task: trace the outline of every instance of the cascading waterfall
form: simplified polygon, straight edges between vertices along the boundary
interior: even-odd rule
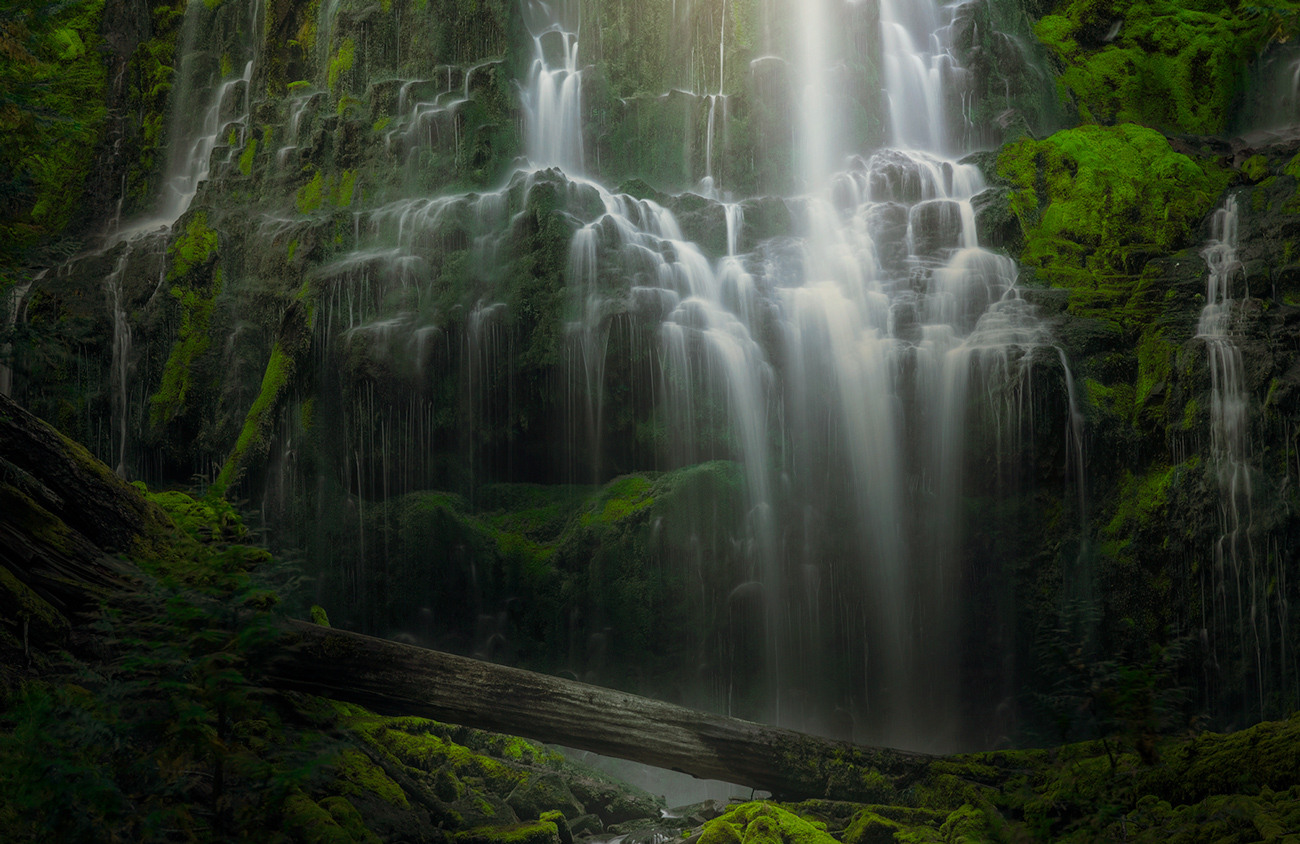
[[[727,620],[717,642],[697,642],[712,687],[697,699],[735,714],[852,739],[942,751],[967,743],[983,713],[963,713],[963,611],[971,577],[963,558],[965,498],[974,485],[991,496],[1015,489],[1018,454],[1034,434],[1034,372],[1065,364],[1031,306],[1017,295],[1015,262],[979,247],[972,198],[985,188],[977,167],[954,160],[944,117],[962,74],[945,51],[941,10],[886,2],[881,26],[895,149],[852,150],[839,99],[841,0],[815,0],[794,10],[795,56],[784,62],[798,74],[793,131],[800,196],[783,200],[796,236],[764,237],[757,200],[723,201],[714,181],[717,120],[727,123],[725,15],[720,33],[718,93],[709,95],[704,180],[680,219],[662,202],[613,191],[586,175],[577,3],[525,1],[525,19],[534,54],[520,92],[527,163],[495,191],[392,199],[331,228],[336,243],[355,241],[311,272],[315,370],[337,374],[340,486],[354,496],[361,549],[336,575],[363,614],[373,608],[366,557],[381,539],[367,524],[380,503],[440,476],[434,441],[454,401],[463,415],[454,449],[467,457],[469,488],[488,478],[484,432],[508,428],[517,351],[503,268],[543,215],[531,203],[562,211],[574,234],[560,260],[568,324],[555,374],[572,483],[604,482],[623,469],[607,450],[614,390],[644,389],[656,469],[728,460],[743,464],[744,489],[722,552],[699,556],[729,584],[709,611]],[[383,130],[387,154],[414,180],[436,160],[461,152],[459,117],[490,62],[434,68],[429,78],[387,80],[396,108]],[[171,224],[183,214],[232,128],[241,144],[248,129],[250,66],[215,86],[200,129],[178,137],[169,197],[149,225]],[[275,171],[290,173],[328,95],[303,84],[290,99]],[[415,372],[409,395],[354,374],[360,360]],[[690,207],[726,228],[708,248],[684,235]],[[267,217],[258,236],[272,243],[308,222]],[[429,388],[434,371],[458,373],[454,398]],[[975,477],[970,454],[988,447],[989,478]],[[636,366],[637,385],[613,383]],[[284,443],[302,433],[285,422]],[[640,361],[618,360],[630,346]],[[293,484],[281,477],[265,494]]]
[[[1199,320],[1197,336],[1205,342],[1211,379],[1211,456],[1218,479],[1220,507],[1220,535],[1213,550],[1217,602],[1225,602],[1216,609],[1226,617],[1236,616],[1237,645],[1242,655],[1254,654],[1260,718],[1264,718],[1264,675],[1260,622],[1267,624],[1268,608],[1259,604],[1263,562],[1257,553],[1251,532],[1253,503],[1247,411],[1248,405],[1242,352],[1232,337],[1233,285],[1242,283],[1242,268],[1237,254],[1239,214],[1235,195],[1230,195],[1224,206],[1213,214],[1211,239],[1202,253],[1208,267],[1206,301]],[[1236,608],[1226,605],[1230,595],[1235,596]]]
[[[951,13],[933,3],[902,0],[882,0],[880,11],[885,83],[889,108],[893,143],[896,147],[944,152],[949,149],[950,140],[947,134],[947,97],[959,72],[945,44],[946,26],[941,23],[941,13]]]
[[[796,245],[768,243],[748,255],[738,255],[743,204],[726,203],[727,254],[714,265],[684,237],[674,216],[655,203],[610,193],[596,183],[605,213],[579,230],[570,247],[570,282],[583,304],[574,332],[579,339],[592,450],[598,453],[609,316],[625,307],[660,324],[663,399],[676,464],[705,460],[702,403],[721,399],[733,456],[745,464],[749,498],[740,581],[731,600],[759,607],[749,631],[767,643],[760,685],[765,702],[739,713],[807,729],[830,730],[832,704],[860,721],[846,736],[938,749],[959,742],[956,623],[963,576],[959,551],[966,428],[975,391],[991,417],[999,463],[1013,456],[1032,421],[1028,389],[1034,360],[1059,358],[1032,309],[1015,291],[1015,262],[978,247],[971,198],[985,187],[977,168],[922,151],[884,150],[840,168],[841,137],[829,88],[832,0],[800,5],[802,87],[799,136],[800,174],[810,193],[790,203],[806,230]],[[892,9],[884,18],[892,103],[921,93],[927,106],[919,121],[896,121],[895,135],[903,146],[944,148],[944,85],[960,74],[939,45],[940,34],[909,29],[937,25],[937,18],[916,12],[920,25]],[[802,508],[810,524],[836,518],[857,526],[831,562],[812,536],[797,550],[782,546],[793,508]],[[541,102],[570,69],[550,71],[539,57],[527,103]],[[601,288],[602,260],[633,279],[627,295]],[[845,659],[860,660],[853,687],[827,679]],[[760,316],[777,328],[778,348],[760,343]],[[554,139],[561,130],[538,122],[534,129]],[[913,40],[931,45],[934,56],[913,50]]]
[[[565,0],[555,0],[560,7],[554,9],[539,0],[527,0],[531,11],[543,21],[532,29],[534,56],[524,100],[527,151],[530,162],[536,167],[557,166],[572,174],[581,174],[585,165],[581,123],[581,74],[578,64],[578,34],[576,25],[569,22],[573,14],[565,7]]]

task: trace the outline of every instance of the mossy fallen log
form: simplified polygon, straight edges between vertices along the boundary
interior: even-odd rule
[[[382,714],[414,715],[573,747],[711,779],[718,779],[768,791],[781,799],[822,798],[877,803],[890,802],[926,776],[933,757],[898,750],[866,747],[704,712],[601,687],[292,620],[286,622],[291,638],[290,651],[267,669],[268,684],[359,704]]]

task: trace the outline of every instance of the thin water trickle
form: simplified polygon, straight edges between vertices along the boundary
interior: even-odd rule
[[[27,295],[33,284],[38,284],[48,272],[43,270],[30,279],[17,284],[8,290],[3,300],[0,300],[0,314],[3,318],[0,322],[0,339],[21,322]],[[13,352],[13,344],[7,340],[0,345],[0,395],[12,396],[13,388],[13,369],[8,359]]]

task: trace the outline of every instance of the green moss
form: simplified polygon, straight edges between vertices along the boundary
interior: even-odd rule
[[[150,398],[150,424],[157,427],[175,419],[189,410],[189,401],[196,365],[210,349],[210,326],[217,299],[222,289],[222,274],[218,269],[213,275],[211,289],[207,291],[173,286],[169,292],[179,302],[181,310],[181,323],[176,340],[164,366],[159,388]]]
[[[100,34],[104,0],[78,0],[44,7],[21,3],[9,6],[0,25],[0,90],[5,92],[0,112],[0,170],[7,184],[6,213],[0,223],[0,265],[10,265],[23,250],[64,230],[83,205],[83,196],[106,119],[107,73],[102,51],[106,49]]]
[[[352,170],[344,170],[334,189],[331,191],[333,204],[339,207],[346,207],[352,204],[359,172]]]
[[[355,44],[352,38],[345,38],[341,44],[338,52],[330,61],[327,72],[327,81],[329,89],[333,94],[340,76],[344,73],[352,70],[355,59]]]
[[[251,175],[254,159],[258,145],[258,141],[255,137],[249,140],[239,159],[239,167],[242,173],[246,176]]]
[[[896,835],[904,829],[901,825],[870,810],[864,809],[855,814],[849,826],[842,835],[842,844],[882,844],[899,840]]]
[[[1126,471],[1120,486],[1118,501],[1113,516],[1102,532],[1102,552],[1115,559],[1132,560],[1128,549],[1134,542],[1139,532],[1155,533],[1164,537],[1163,544],[1168,545],[1168,536],[1163,527],[1171,485],[1176,479],[1180,466],[1168,466],[1150,470],[1141,475]],[[1199,462],[1194,457],[1185,467],[1192,468]]]
[[[1215,134],[1225,130],[1233,101],[1244,84],[1249,65],[1272,35],[1266,16],[1254,15],[1239,7],[1214,0],[1189,5],[1170,0],[1140,0],[1130,3],[1113,0],[1072,0],[1040,20],[1033,31],[1063,65],[1058,85],[1073,99],[1084,122],[1108,124],[1132,122],[1203,134]],[[1118,24],[1117,36],[1106,42],[1097,36]]]
[[[1152,329],[1144,333],[1139,342],[1137,351],[1138,363],[1138,381],[1135,387],[1134,405],[1139,414],[1150,404],[1157,407],[1163,407],[1163,398],[1157,401],[1152,393],[1165,391],[1172,373],[1174,357],[1180,347],[1165,340],[1162,330]]]
[[[406,794],[384,771],[362,752],[348,749],[341,754],[336,764],[338,775],[337,786],[344,796],[376,797],[398,808],[409,809],[410,805]]]
[[[331,627],[326,610],[322,607],[318,605],[311,605],[310,612],[312,623],[324,627]]]
[[[283,828],[300,844],[354,844],[356,838],[347,830],[342,827],[328,810],[319,805],[303,792],[297,791],[286,800],[283,813]]]
[[[0,609],[6,618],[25,622],[33,627],[43,636],[53,635],[58,636],[71,629],[71,625],[63,615],[25,584],[15,578],[7,568],[0,566]],[[5,505],[7,518],[14,519],[20,511],[15,501],[5,499],[12,490],[0,490],[0,502]],[[67,528],[61,522],[46,528],[45,534],[59,538],[60,533],[66,534]]]
[[[581,524],[585,526],[597,523],[606,524],[618,521],[654,505],[654,498],[650,494],[651,482],[642,476],[629,476],[611,482],[601,493],[586,512],[581,517]]]
[[[736,806],[723,815],[705,824],[701,833],[700,844],[733,844],[737,840],[744,844],[830,844],[836,840],[826,832],[824,825],[819,826],[789,811],[769,803],[752,802]]]
[[[1013,184],[1009,204],[1026,236],[1021,260],[1053,284],[1078,291],[1069,304],[1072,312],[1115,319],[1114,306],[1123,303],[1145,283],[1136,274],[1142,255],[1152,251],[1169,252],[1195,241],[1199,223],[1216,203],[1230,175],[1216,164],[1203,166],[1172,149],[1162,135],[1144,127],[1128,124],[1114,127],[1085,126],[1058,133],[1042,141],[1027,138],[1005,146],[998,157],[998,173]],[[1143,302],[1146,309],[1162,307],[1162,303]],[[1132,315],[1150,318],[1150,313]]]
[[[323,175],[318,169],[309,182],[297,191],[296,198],[296,205],[300,214],[309,214],[321,207],[325,192],[325,181]]]
[[[160,508],[184,534],[200,542],[238,542],[248,539],[248,532],[238,512],[227,502],[218,498],[195,498],[183,491],[177,490],[150,491],[143,487],[146,499]],[[145,486],[141,483],[137,488]]]
[[[295,369],[294,360],[278,341],[273,348],[267,364],[259,394],[248,412],[243,429],[219,475],[214,487],[222,495],[234,483],[249,461],[264,454],[269,446],[267,441],[274,422],[274,414],[283,393],[289,383]]]
[[[292,262],[299,245],[298,239],[294,238],[289,243],[287,249],[287,254],[286,259],[288,262]]]
[[[1269,164],[1267,156],[1262,154],[1258,154],[1247,159],[1242,163],[1241,168],[1242,173],[1252,182],[1258,182],[1265,178],[1269,173]]]
[[[551,821],[539,821],[503,826],[482,826],[458,833],[453,837],[457,844],[559,844],[559,834],[557,826]]]
[[[4,485],[0,487],[0,504],[4,504],[6,517],[21,526],[24,533],[41,542],[58,552],[65,551],[71,531],[65,523],[34,501],[26,494],[12,486]]]
[[[1300,153],[1296,153],[1283,167],[1281,171],[1285,174],[1300,181]]]
[[[217,251],[219,240],[217,232],[208,225],[206,212],[198,211],[190,217],[183,232],[169,247],[168,253],[171,259],[171,266],[168,272],[168,279],[172,280],[183,277],[196,268],[206,264]]]
[[[1271,210],[1271,202],[1268,189],[1275,182],[1277,177],[1273,176],[1269,176],[1258,183],[1251,192],[1251,211],[1255,213],[1265,213]]]

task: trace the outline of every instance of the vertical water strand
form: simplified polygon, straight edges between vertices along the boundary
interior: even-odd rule
[[[916,42],[920,39],[929,48],[940,28],[937,5],[928,1],[882,0],[880,7],[881,32],[884,55],[884,74],[889,107],[892,144],[900,149],[921,149],[937,152],[944,152],[949,144],[945,115],[944,72],[950,61],[946,54],[921,48]]]
[[[13,367],[10,357],[14,352],[13,345],[5,335],[11,331],[16,331],[22,319],[26,296],[32,285],[41,281],[48,271],[43,270],[32,278],[16,284],[9,289],[5,297],[0,300],[0,353],[0,395],[12,396],[13,388]]]
[[[581,128],[581,75],[578,65],[578,27],[564,0],[556,0],[554,5],[535,0],[528,0],[528,10],[536,21],[530,28],[534,46],[534,55],[527,88],[523,98],[526,144],[530,162],[536,167],[558,166],[571,175],[580,175],[584,168],[584,145]]]
[[[1206,302],[1200,317],[1197,336],[1205,341],[1211,380],[1211,457],[1215,466],[1219,488],[1221,533],[1214,549],[1215,569],[1221,579],[1232,575],[1236,601],[1237,637],[1243,659],[1254,647],[1260,718],[1264,718],[1263,653],[1259,629],[1259,565],[1251,534],[1252,500],[1247,423],[1247,403],[1242,352],[1231,337],[1233,302],[1231,286],[1242,274],[1237,252],[1239,215],[1236,195],[1230,195],[1222,208],[1213,213],[1211,239],[1202,253],[1208,268]],[[1227,601],[1225,583],[1220,587]]]
[[[113,322],[113,332],[111,346],[110,383],[115,420],[116,444],[115,472],[120,477],[127,478],[127,462],[129,399],[129,374],[131,343],[131,331],[123,300],[122,281],[133,250],[133,244],[128,244],[119,256],[114,269],[104,281],[107,301]]]
[[[800,32],[799,68],[803,85],[798,118],[798,155],[797,170],[805,191],[814,192],[826,187],[833,166],[831,147],[834,137],[829,75],[829,37],[828,6],[833,0],[807,0],[793,6],[793,14],[797,15]]]

